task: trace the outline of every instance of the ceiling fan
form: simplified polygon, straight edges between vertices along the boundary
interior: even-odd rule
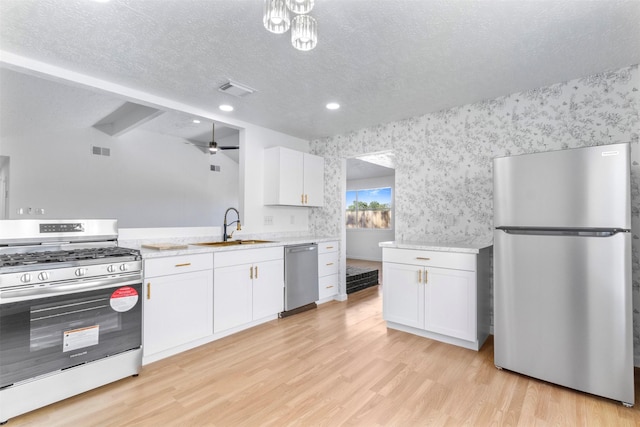
[[[205,146],[201,142],[192,140],[188,140],[191,145],[193,145],[205,153],[208,153],[212,155],[215,154],[220,150],[238,150],[240,147],[236,145],[234,146],[220,146],[215,140],[215,122],[212,125],[212,137],[210,142]]]
[[[218,150],[235,150],[239,149],[239,146],[219,146],[215,140],[215,123],[213,123],[212,126],[212,139],[209,143],[208,149],[209,149],[210,154],[216,154]]]

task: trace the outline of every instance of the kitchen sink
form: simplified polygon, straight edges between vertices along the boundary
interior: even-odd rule
[[[248,240],[243,240],[225,241],[205,242],[195,243],[191,243],[191,245],[206,246],[214,246],[212,247],[224,246],[249,245],[253,244],[274,243],[273,241],[263,240],[258,240],[250,239]]]

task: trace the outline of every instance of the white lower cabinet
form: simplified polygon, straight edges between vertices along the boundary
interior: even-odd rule
[[[383,248],[383,315],[389,327],[476,350],[482,346],[489,333],[489,277],[490,248],[481,250],[479,254],[411,250],[392,248]]]
[[[213,333],[213,262],[211,254],[199,254],[179,257],[154,258],[145,260],[145,283],[143,293],[144,320],[143,325],[143,357],[147,359],[163,352],[180,351],[182,346],[207,337]]]
[[[319,298],[318,302],[322,303],[332,300],[338,294],[339,288],[339,245],[338,241],[323,242],[318,244],[318,254]]]
[[[258,249],[215,253],[214,258],[214,334],[241,327],[252,322],[271,317],[275,318],[284,308],[284,260],[282,247]]]
[[[427,268],[425,272],[425,281],[424,285],[425,295],[425,311],[424,326],[426,330],[469,341],[476,340],[476,279],[475,272],[435,268]]]
[[[383,263],[383,275],[384,279],[383,292],[383,313],[385,321],[392,322],[417,328],[424,328],[424,289],[422,285],[418,280],[418,276],[424,269],[418,266],[393,263]]]

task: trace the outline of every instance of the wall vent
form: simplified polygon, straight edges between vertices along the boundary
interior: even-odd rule
[[[221,171],[221,167],[218,165],[210,165],[210,170],[215,172],[219,172]]]
[[[257,91],[245,85],[229,80],[228,82],[220,86],[218,90],[221,92],[238,97],[243,97],[251,94]]]
[[[109,148],[94,146],[92,146],[92,153],[93,155],[110,156],[110,150]]]

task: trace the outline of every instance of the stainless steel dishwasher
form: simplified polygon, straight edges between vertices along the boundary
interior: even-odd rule
[[[317,244],[307,244],[288,246],[285,247],[285,292],[284,303],[285,311],[279,316],[283,317],[317,307],[315,302],[319,299],[318,276],[318,249]]]

